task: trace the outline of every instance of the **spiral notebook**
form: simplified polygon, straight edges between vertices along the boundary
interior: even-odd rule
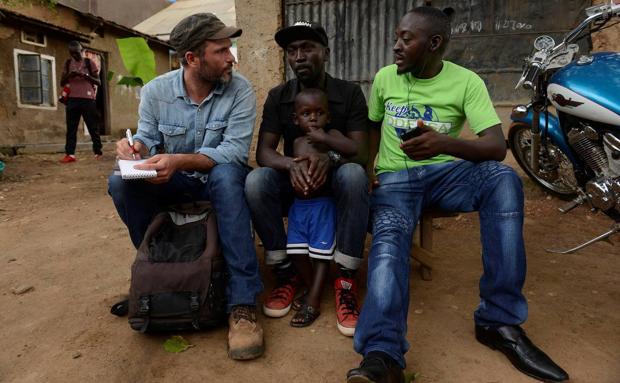
[[[146,160],[125,160],[119,159],[118,162],[122,179],[138,179],[153,178],[157,176],[157,170],[142,170],[133,168],[135,165],[143,163]]]

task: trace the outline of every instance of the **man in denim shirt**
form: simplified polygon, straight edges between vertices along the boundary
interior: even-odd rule
[[[230,312],[228,345],[230,357],[234,359],[253,359],[263,354],[263,331],[255,317],[256,296],[263,290],[251,232],[250,215],[244,195],[244,182],[248,171],[246,165],[256,113],[254,92],[248,80],[231,70],[235,60],[230,51],[231,38],[241,35],[241,29],[225,26],[214,14],[200,13],[185,18],[171,31],[170,42],[178,53],[183,68],[160,76],[150,82],[142,89],[137,132],[133,149],[125,137],[117,143],[118,158],[129,159],[153,155],[136,168],[157,170],[157,177],[145,180],[122,180],[119,175],[109,177],[109,191],[120,217],[127,226],[134,246],[138,248],[153,216],[170,204],[200,200],[210,200],[216,212],[220,239],[230,278],[227,290],[228,308]]]

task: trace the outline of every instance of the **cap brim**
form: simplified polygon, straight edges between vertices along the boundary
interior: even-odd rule
[[[310,40],[318,42],[324,45],[327,45],[320,34],[310,27],[302,25],[295,25],[284,28],[277,32],[274,37],[276,42],[280,47],[284,48],[292,42],[300,40]]]
[[[235,27],[230,26],[226,26],[208,38],[210,40],[214,40],[228,38],[235,38],[241,36],[242,32],[242,29]]]

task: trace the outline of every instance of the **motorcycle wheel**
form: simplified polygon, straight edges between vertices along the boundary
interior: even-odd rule
[[[575,189],[577,182],[574,177],[572,164],[568,158],[556,145],[549,141],[544,145],[541,144],[539,171],[535,172],[530,165],[530,157],[532,137],[532,133],[529,126],[524,124],[514,124],[510,129],[508,137],[509,147],[519,165],[532,180],[544,189],[557,196],[564,199],[570,199],[577,195]]]

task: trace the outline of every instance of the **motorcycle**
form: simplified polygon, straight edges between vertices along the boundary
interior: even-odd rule
[[[552,37],[545,35],[535,38],[533,51],[525,60],[523,71],[515,89],[523,88],[531,92],[530,102],[526,105],[518,105],[513,108],[508,140],[509,146],[518,164],[533,181],[552,193],[571,201],[559,209],[561,213],[566,213],[578,206],[587,203],[593,211],[601,211],[612,219],[613,223],[608,231],[577,246],[565,250],[545,249],[549,252],[567,254],[575,252],[598,241],[605,240],[614,234],[620,232],[620,53],[602,52],[576,57],[580,47],[575,42],[591,33],[616,24],[609,22],[620,15],[620,4],[609,3],[586,8],[586,18],[575,28],[566,34],[558,45]]]

